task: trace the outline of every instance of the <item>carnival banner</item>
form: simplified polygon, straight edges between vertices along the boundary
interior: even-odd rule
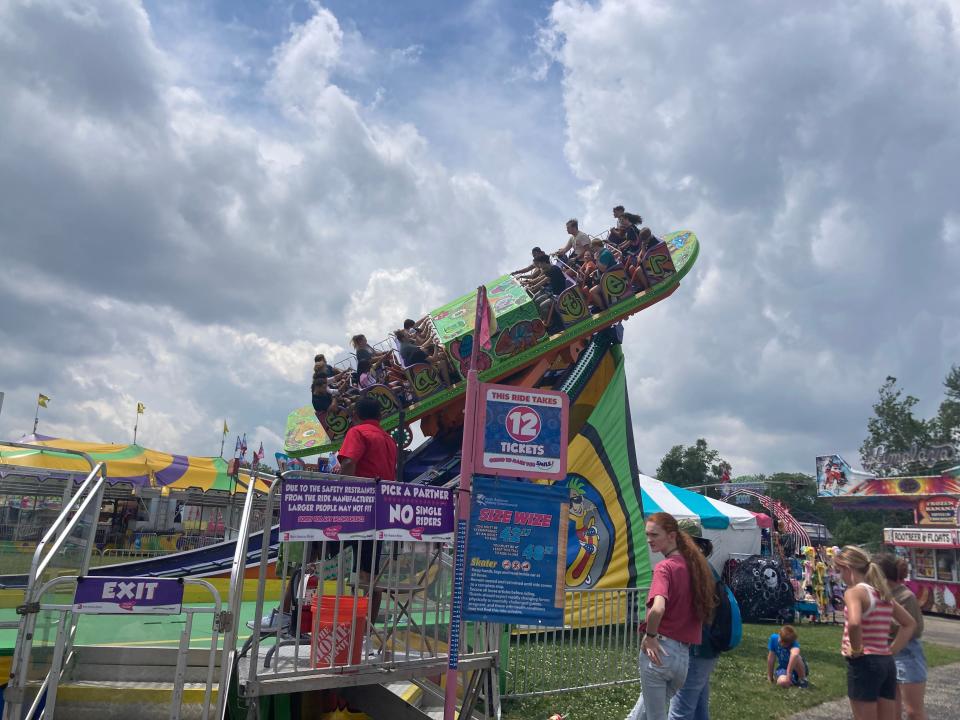
[[[373,539],[404,541],[445,542],[452,540],[454,527],[453,497],[450,489],[395,482],[337,478],[285,478],[282,491],[279,533],[282,541],[307,541]]]
[[[395,482],[379,482],[376,511],[376,537],[382,540],[448,542],[453,540],[454,530],[454,508],[451,489]]]
[[[376,522],[375,506],[377,499],[376,482],[369,480],[340,478],[334,479],[286,478],[283,483],[279,524],[280,540],[285,541],[307,541],[371,539],[375,536]]]
[[[566,541],[569,494],[565,488],[540,485],[513,480],[476,477],[473,482],[463,598],[463,618],[469,620],[529,625],[562,626],[564,622],[564,571],[566,564]]]
[[[910,476],[886,478],[879,478],[863,471],[854,469],[840,456],[835,454],[816,457],[818,495],[822,497],[837,497],[943,495],[960,493],[960,478],[948,472],[938,476]]]
[[[951,548],[960,546],[957,529],[885,528],[884,533],[884,542],[889,545],[911,547],[938,547]]]
[[[920,525],[937,525],[960,526],[960,498],[947,496],[924,498],[918,502],[916,522]]]

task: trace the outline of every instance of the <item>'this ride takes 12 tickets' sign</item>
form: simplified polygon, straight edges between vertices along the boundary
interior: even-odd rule
[[[88,614],[177,614],[181,612],[184,590],[184,584],[178,579],[145,578],[131,577],[97,577],[85,576],[79,578],[74,598],[74,612]]]
[[[476,472],[484,474],[557,479],[566,478],[567,432],[569,399],[565,393],[557,391],[520,389],[510,386],[484,383],[480,385],[479,420],[476,440]]]
[[[476,477],[472,488],[467,561],[463,595],[463,617],[469,620],[552,626],[562,626],[564,622],[565,575],[569,500],[569,490],[565,487],[541,485],[511,480]]]

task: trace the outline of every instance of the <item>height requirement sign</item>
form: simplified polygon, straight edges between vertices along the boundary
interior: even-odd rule
[[[522,477],[561,479],[566,478],[566,465],[569,399],[565,393],[557,391],[520,389],[510,386],[482,383],[480,387],[478,434],[476,441],[476,473]]]

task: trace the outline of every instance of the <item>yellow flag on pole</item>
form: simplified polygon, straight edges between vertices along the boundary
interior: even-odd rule
[[[51,399],[49,397],[41,393],[38,395],[38,399],[37,403],[39,407],[48,407],[48,403]]]
[[[229,429],[226,420],[224,420],[223,427],[223,434],[226,435],[229,431]]]
[[[145,410],[145,406],[143,403],[139,402],[137,404],[137,414],[143,414]]]

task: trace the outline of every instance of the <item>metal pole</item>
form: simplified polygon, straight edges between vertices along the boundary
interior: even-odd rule
[[[35,415],[32,434],[36,435],[37,428],[38,424],[39,409],[40,405],[39,400],[38,401],[35,410]]]
[[[403,481],[403,472],[405,455],[405,451],[403,447],[399,447],[403,442],[406,430],[405,425],[405,413],[403,408],[400,408],[398,418],[398,433],[400,440],[398,446],[396,476],[397,481]]]
[[[462,593],[466,548],[466,526],[469,518],[470,504],[469,498],[474,464],[474,435],[479,389],[479,380],[476,368],[479,355],[479,332],[483,317],[480,313],[486,313],[486,295],[484,286],[478,289],[473,343],[470,366],[467,376],[463,438],[459,486],[456,508],[456,533],[453,551],[453,591],[451,595],[451,607],[444,709],[444,720],[454,720],[457,691],[457,670],[459,663],[459,652],[462,610]]]
[[[139,416],[140,412],[137,412],[135,418],[135,424],[133,440],[133,444],[136,445],[137,440],[137,436]]]

